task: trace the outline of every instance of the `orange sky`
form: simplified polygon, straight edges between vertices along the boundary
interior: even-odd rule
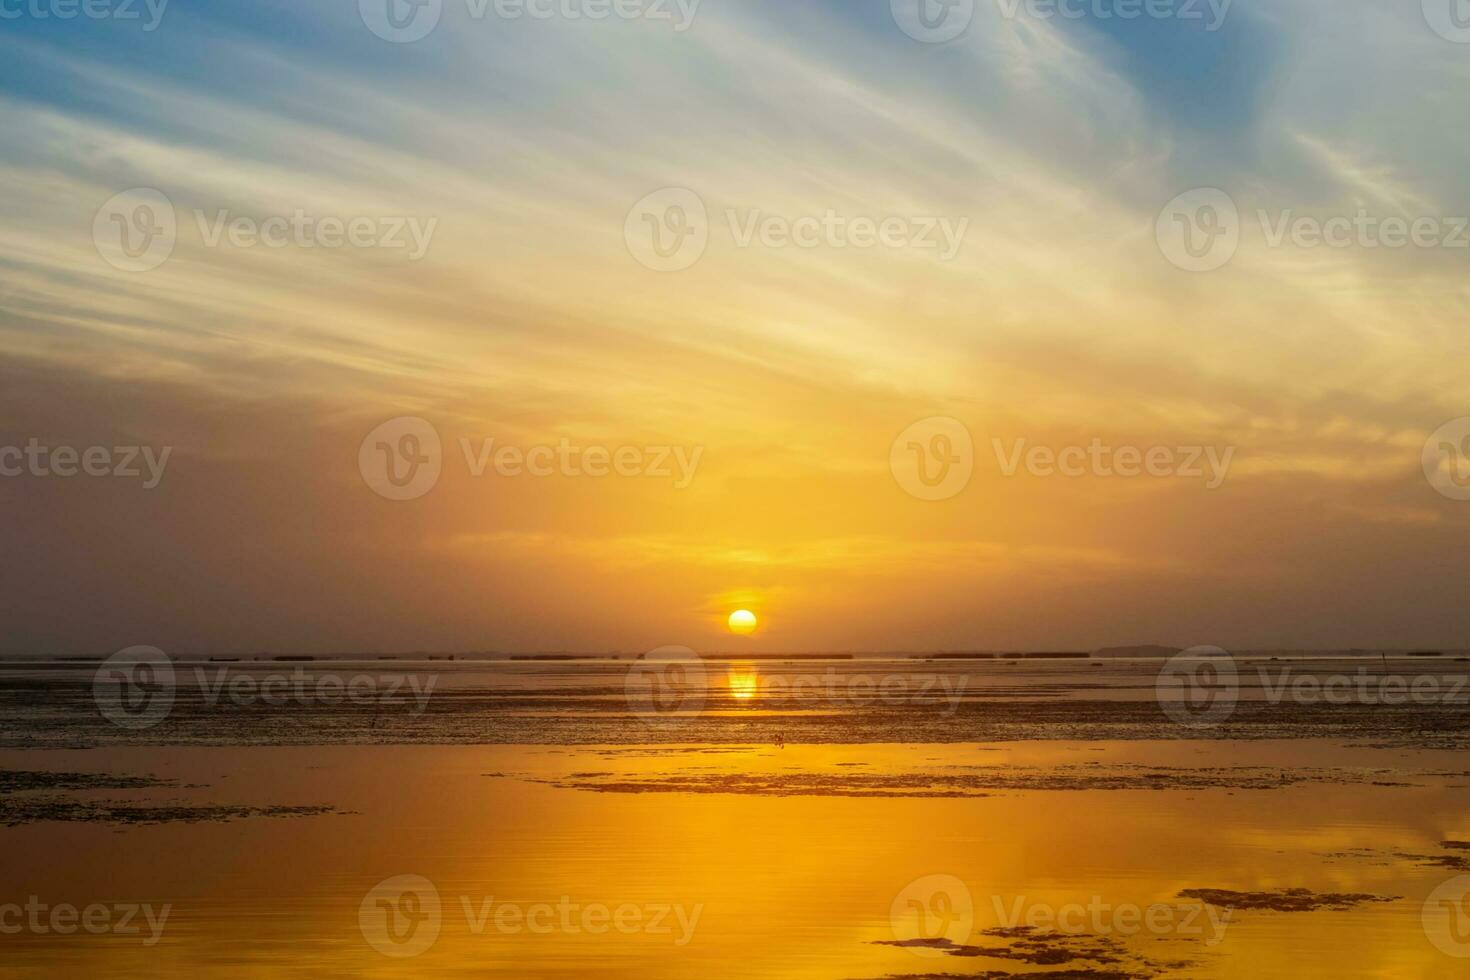
[[[277,38],[201,16],[165,25],[191,38],[211,69],[19,36],[3,42],[16,67],[53,81],[0,96],[0,179],[13,206],[0,224],[0,445],[173,447],[159,487],[111,478],[3,478],[5,650],[491,650],[1081,648],[1140,642],[1234,646],[1467,645],[1461,583],[1468,504],[1434,492],[1420,465],[1430,432],[1465,414],[1465,251],[1272,246],[1254,214],[1470,214],[1456,169],[1467,138],[1448,93],[1464,88],[1464,53],[1401,11],[1304,27],[1305,0],[1284,13],[1236,12],[1222,39],[1255,55],[1161,85],[1159,52],[1057,22],[989,24],[939,48],[819,4],[802,14],[706,7],[686,34],[624,24],[520,23],[500,33],[443,28],[420,46],[380,42],[344,11],[299,12],[332,41],[307,58]],[[699,463],[686,487],[663,477],[472,475],[459,443],[678,448]],[[288,216],[299,208],[318,216],[434,219],[427,252],[211,243],[208,215]],[[1191,476],[1006,475],[992,440],[1006,447],[1209,447],[1233,455],[1218,487]],[[1224,186],[1240,208],[1240,248],[1222,269],[1191,274],[1173,264],[1154,234],[1160,211],[1179,192]],[[739,240],[752,215],[792,220],[826,215],[966,225],[958,252],[823,241],[812,247]],[[384,500],[358,471],[361,442],[377,425],[404,415],[428,419],[443,440],[438,483],[415,500]],[[166,262],[141,273],[117,268],[93,239],[94,217],[117,192],[157,187],[176,211],[178,238]],[[973,437],[972,479],[948,500],[917,500],[889,468],[897,435],[929,417],[957,418]],[[708,247],[691,267],[659,273],[638,260],[636,202],[669,187],[693,189],[707,212]],[[730,638],[724,617],[744,605],[763,617],[756,638]],[[1361,59],[1402,99],[1356,97]],[[1171,99],[1180,85],[1204,92],[1187,112]]]

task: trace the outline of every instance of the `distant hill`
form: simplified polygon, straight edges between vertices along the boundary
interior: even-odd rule
[[[1167,658],[1181,652],[1180,648],[1157,645],[1138,645],[1136,646],[1106,647],[1094,651],[1093,656],[1097,658]]]

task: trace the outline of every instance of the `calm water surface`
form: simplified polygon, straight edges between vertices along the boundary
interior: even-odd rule
[[[1051,742],[984,744],[723,746],[400,746],[111,748],[86,751],[3,751],[0,767],[158,775],[169,787],[88,791],[113,800],[334,806],[344,813],[148,826],[48,821],[1,829],[0,897],[11,902],[168,904],[172,908],[156,946],[139,937],[27,935],[1,936],[0,976],[141,976],[868,977],[946,975],[1261,977],[1464,977],[1465,965],[1433,945],[1420,922],[1426,895],[1456,872],[1422,863],[1447,839],[1470,840],[1470,781],[1461,752],[1348,747],[1326,742]],[[969,946],[1014,948],[986,932],[1034,909],[1079,911],[1062,928],[1115,962],[1035,963],[886,944],[926,934]],[[1364,894],[1393,899],[1319,911],[1236,910],[1221,932],[1182,891],[1195,888]],[[437,935],[414,957],[385,956],[376,945],[398,952],[433,923],[410,901],[426,881],[438,898]],[[1178,771],[1202,773],[1220,785],[1184,789],[1096,788]],[[1127,910],[1157,905],[1175,909],[1157,928],[1138,928]],[[396,947],[373,889],[391,878],[388,909],[400,915]],[[1241,788],[1283,769],[1307,780],[1276,788]],[[1054,789],[985,788],[1017,777],[1053,781]],[[839,795],[852,776],[877,795]],[[581,919],[586,908],[606,909],[606,918]],[[626,932],[609,924],[621,908]]]

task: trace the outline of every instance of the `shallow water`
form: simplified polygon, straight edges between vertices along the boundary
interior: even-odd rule
[[[435,744],[774,743],[970,742],[1027,739],[1225,739],[1338,738],[1369,743],[1463,747],[1470,743],[1470,661],[1447,659],[1237,659],[1228,677],[1228,710],[1184,726],[1167,708],[1192,695],[1211,703],[1222,681],[1216,664],[1204,663],[1198,690],[1184,690],[1159,660],[941,661],[872,658],[841,661],[610,661],[571,663],[382,661],[179,663],[168,666],[166,700],[155,699],[163,680],[150,673],[148,685],[131,690],[97,664],[0,664],[0,747],[79,747],[122,743],[180,745],[423,743]],[[112,723],[107,713],[124,707],[136,703],[160,709],[142,725]]]
[[[0,976],[337,976],[1010,978],[1462,976],[1470,961],[1470,766],[1464,664],[1446,660],[1252,660],[1204,665],[1182,688],[1161,661],[928,661],[868,659],[845,661],[171,663],[121,675],[93,664],[3,664],[0,676]]]
[[[1470,777],[1463,752],[1427,749],[1347,747],[1333,741],[1127,741],[925,744],[500,746],[142,747],[0,752],[0,769],[153,774],[168,785],[69,791],[123,802],[334,807],[339,812],[207,822],[34,822],[1,829],[0,902],[171,906],[160,937],[26,932],[0,936],[0,976],[137,976],[872,977],[905,976],[1463,977],[1467,962],[1434,945],[1421,920],[1427,895],[1462,872],[1429,861],[1456,855],[1439,842],[1470,839]],[[1392,899],[1316,911],[1236,910],[1222,927],[1184,890],[1277,891],[1290,888]],[[1062,933],[1019,942],[987,930],[1056,915]],[[860,777],[894,795],[852,796],[827,792]],[[969,796],[922,795],[925,788],[964,776]],[[1271,771],[1302,778],[1274,788],[1246,788]],[[1197,774],[1188,789],[1167,774]],[[881,945],[918,938],[928,946]],[[1153,928],[1138,923],[1153,904]]]

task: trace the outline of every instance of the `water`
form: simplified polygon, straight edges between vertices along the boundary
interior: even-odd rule
[[[1240,659],[1233,672],[1230,711],[1207,726],[1183,728],[1159,704],[1188,694],[1160,681],[1160,660],[948,661],[872,658],[841,661],[613,661],[566,663],[383,661],[177,663],[169,666],[168,704],[146,727],[111,724],[99,701],[119,707],[119,682],[96,664],[0,664],[0,746],[60,746],[108,744],[547,743],[692,742],[929,742],[1072,738],[1275,738],[1320,737],[1458,745],[1470,736],[1468,660]],[[1370,688],[1366,699],[1356,694],[1354,684],[1390,680],[1433,687],[1424,698]],[[1348,684],[1346,700],[1319,688],[1332,676]],[[1289,693],[1304,682],[1319,685],[1314,698]]]
[[[1453,732],[1422,727],[1438,707],[1267,705],[1271,713],[1190,729],[1163,716],[1152,695],[1158,664],[846,664],[838,675],[904,673],[915,703],[779,684],[828,665],[751,663],[708,665],[699,708],[644,717],[621,664],[433,664],[438,685],[408,743],[385,745],[384,705],[244,705],[183,693],[158,725],[130,732],[98,718],[89,669],[6,671],[7,697],[37,682],[49,691],[6,720],[0,770],[152,777],[104,784],[15,777],[0,802],[15,825],[0,829],[0,977],[354,976],[911,978],[924,977],[1462,977],[1470,950],[1468,850],[1443,843],[1470,840],[1470,768]],[[44,916],[59,905],[116,917],[129,905],[167,914],[156,932],[139,913],[139,933],[59,933]],[[967,679],[959,702],[918,696],[917,674],[935,669]],[[313,664],[312,669],[377,675],[430,669],[428,664]],[[1308,911],[1224,907],[1184,894],[1205,889],[1213,902],[1282,906],[1292,889],[1307,889]],[[17,932],[3,931],[33,898],[49,911]],[[1058,718],[1067,731],[1125,732],[1125,738],[1046,737]],[[966,730],[1004,725],[1015,737],[964,740]],[[38,811],[19,804],[44,799],[91,807]],[[944,725],[956,738],[917,740],[905,734]],[[1314,734],[1325,726],[1382,740]],[[1293,721],[1342,708],[1338,719]],[[269,677],[281,664],[247,668]],[[1261,737],[1284,729],[1307,737]]]

